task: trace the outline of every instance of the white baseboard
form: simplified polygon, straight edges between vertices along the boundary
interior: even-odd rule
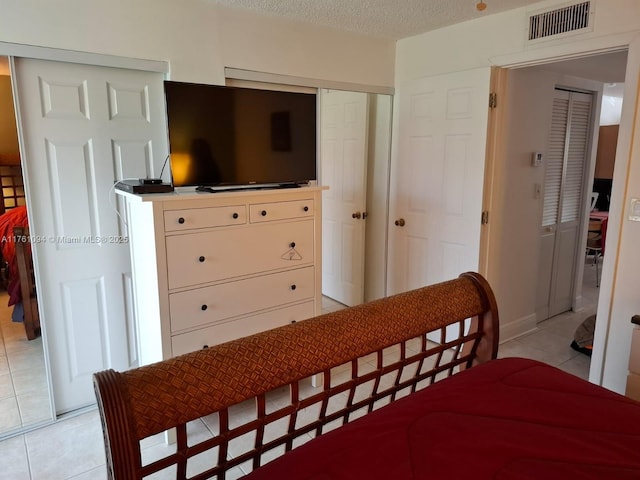
[[[537,321],[535,313],[507,323],[500,326],[500,343],[503,343],[529,333],[531,333],[537,330]]]
[[[573,303],[573,308],[572,308],[575,312],[579,312],[585,309],[585,303],[584,299],[582,295],[575,297]]]

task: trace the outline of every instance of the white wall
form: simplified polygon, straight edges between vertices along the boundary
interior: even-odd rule
[[[567,5],[564,0],[549,0],[535,5],[485,17],[402,40],[398,42],[396,60],[396,103],[402,96],[405,81],[421,77],[490,66],[512,67],[540,63],[550,59],[557,60],[592,53],[598,53],[628,46],[640,33],[640,2],[636,0],[608,0],[595,2],[595,14],[593,31],[567,37],[561,40],[545,41],[530,46],[526,45],[526,37],[528,13],[543,8]],[[617,252],[610,250],[619,245],[640,245],[640,231],[635,224],[623,229],[622,210],[629,200],[624,198],[616,200],[614,192],[607,241],[609,256],[604,262],[613,262],[618,255],[624,255],[630,260],[618,259],[628,269],[604,265],[598,315],[600,328],[592,361],[591,380],[618,391],[623,391],[629,350],[630,325],[628,313],[633,310],[640,313],[640,296],[637,291],[632,296],[626,287],[617,287],[620,294],[616,293],[614,285],[638,285],[640,278],[631,270],[639,271],[635,253],[622,248]],[[509,279],[498,281],[490,276],[489,281],[496,284],[499,307],[508,311],[500,320],[513,321],[526,315],[530,311],[531,293],[530,286],[525,285],[529,292],[520,292],[518,284],[521,272],[518,268],[509,268]],[[640,168],[640,152],[638,147],[630,159],[629,152],[634,142],[640,143],[640,138],[633,139],[631,129],[631,112],[626,117],[630,120],[624,124],[624,111],[621,126],[621,141],[627,145],[621,149],[619,144],[615,176],[620,177],[618,195],[624,195],[627,183],[627,162],[630,162],[630,172]],[[635,108],[639,69],[636,64],[633,71],[627,71],[625,98],[629,112]],[[520,181],[524,183],[523,198],[531,194],[530,181],[525,174]],[[394,118],[394,140],[399,138],[397,129],[402,119]],[[494,270],[496,258],[489,258],[490,271],[500,272],[500,268]],[[394,143],[392,162],[398,162],[396,144]],[[505,172],[496,169],[494,178],[502,179]],[[639,187],[634,187],[636,195],[640,197]],[[617,310],[621,312],[620,318],[613,316]],[[527,205],[526,210],[536,210],[532,205]],[[491,231],[490,237],[502,234]],[[506,197],[513,189],[501,194]],[[517,255],[514,249],[509,255]],[[503,210],[511,207],[505,204]]]
[[[77,0],[53,1],[31,0],[0,0],[0,41],[169,62],[172,80],[224,84],[224,67],[240,68],[288,75],[383,86],[393,86],[395,42],[294,22],[217,7],[203,0]]]
[[[542,61],[549,58],[597,52],[615,46],[626,46],[640,28],[640,3],[636,0],[608,0],[595,2],[596,14],[593,31],[576,35],[560,40],[545,41],[531,46],[526,45],[528,12],[534,12],[546,7],[566,6],[566,0],[552,0],[485,17],[398,41],[396,60],[396,84],[400,84],[403,79],[489,66],[504,66]]]
[[[622,111],[624,84],[615,84],[611,85],[605,84],[603,94],[600,121],[600,125],[604,126],[607,125],[619,125]]]
[[[0,75],[0,156],[7,155],[14,158],[19,158],[19,153],[17,132],[13,102],[13,97],[11,87],[11,82],[9,77],[5,75]]]
[[[640,129],[636,120],[640,117],[640,97],[638,93],[638,84],[640,76],[640,36],[631,43],[625,81],[624,103],[621,117],[613,179],[613,186],[607,232],[607,253],[603,267],[597,318],[607,318],[608,322],[596,322],[596,332],[590,377],[591,381],[598,381],[597,374],[601,373],[601,382],[605,387],[618,391],[624,391],[630,348],[630,341],[632,333],[631,316],[640,312],[640,298],[638,286],[640,282],[640,223],[629,219],[629,206],[632,198],[640,198]],[[618,247],[612,251],[611,245]],[[600,369],[594,372],[594,366]]]

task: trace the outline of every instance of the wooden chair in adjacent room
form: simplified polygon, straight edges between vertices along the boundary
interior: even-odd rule
[[[593,255],[593,263],[596,269],[596,287],[599,287],[599,268],[598,266],[599,260],[604,254],[604,249],[606,234],[607,222],[606,218],[601,221],[594,220],[590,220],[586,248],[586,256]]]

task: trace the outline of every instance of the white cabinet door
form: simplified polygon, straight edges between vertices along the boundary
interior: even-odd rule
[[[108,368],[123,370],[137,364],[136,344],[128,244],[120,241],[126,233],[115,212],[112,186],[117,178],[157,176],[167,155],[166,126],[163,95],[162,74],[29,59],[15,59],[15,81],[21,128],[30,225],[33,236],[39,303],[47,341],[56,409],[58,413],[69,411],[95,402],[91,375],[96,371]]]
[[[393,294],[457,277],[461,272],[478,269],[484,170],[487,129],[490,68],[472,70],[410,80],[400,86],[396,95],[399,121],[397,151],[392,171],[388,268],[388,294]]]
[[[323,195],[323,274],[322,289],[324,294],[344,304],[351,306],[362,303],[364,298],[364,263],[367,147],[368,109],[368,97],[365,93],[322,90],[321,100],[322,111],[321,132],[321,175],[322,183],[330,187]]]

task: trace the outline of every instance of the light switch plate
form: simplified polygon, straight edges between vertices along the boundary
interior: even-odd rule
[[[534,167],[538,167],[542,165],[543,161],[543,153],[541,152],[533,152],[532,154],[531,161],[531,165]]]
[[[629,220],[633,221],[637,221],[640,222],[640,199],[636,198],[632,198],[630,203]]]

